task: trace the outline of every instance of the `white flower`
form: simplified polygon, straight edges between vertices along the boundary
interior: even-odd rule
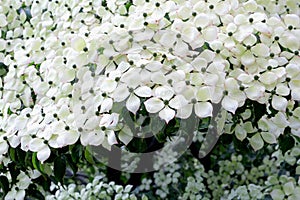
[[[39,160],[43,163],[44,161],[48,159],[51,153],[49,146],[46,144],[45,140],[44,140],[40,138],[34,138],[30,141],[29,146],[29,150],[33,152],[37,152],[37,156],[38,160]]]
[[[187,103],[187,102],[183,96],[178,96],[172,97],[174,96],[174,92],[172,88],[167,86],[162,86],[155,88],[154,93],[155,96],[151,98],[144,102],[146,108],[149,113],[155,113],[159,112],[159,116],[160,118],[165,120],[167,124],[171,119],[175,118],[175,113],[176,113],[174,109],[182,109]]]
[[[246,96],[242,90],[239,88],[242,86],[239,86],[237,81],[236,80],[232,78],[228,78],[225,82],[225,96],[222,101],[222,106],[227,110],[233,113],[235,113],[236,109],[244,104],[245,100],[246,100]]]

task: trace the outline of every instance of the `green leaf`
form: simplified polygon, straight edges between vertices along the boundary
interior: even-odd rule
[[[76,174],[78,170],[78,167],[76,163],[74,162],[73,161],[73,160],[70,154],[66,154],[66,157],[68,165],[70,166],[73,172],[73,174]]]
[[[7,193],[9,190],[9,182],[6,176],[0,176],[0,186],[4,193],[4,194],[8,194]]]
[[[43,174],[44,175],[50,175],[51,173],[51,171],[50,166],[49,166],[46,164],[41,164],[39,160],[37,158],[37,152],[34,152],[32,156],[32,161],[33,167]]]
[[[45,198],[43,194],[38,190],[30,190],[30,197],[34,197],[29,199],[31,199],[44,200]]]
[[[167,136],[163,131],[160,131],[160,132],[154,135],[157,140],[159,143],[163,143],[166,142]]]
[[[9,155],[12,161],[17,162],[18,161],[16,151],[14,148],[9,148]]]
[[[279,139],[278,137],[279,147],[283,154],[284,154],[293,147],[294,147],[295,143],[295,141],[293,137],[289,134],[283,133],[285,134],[280,135]]]
[[[95,164],[93,157],[93,156],[89,147],[86,147],[84,154],[85,155],[85,159],[91,164]]]
[[[15,184],[17,181],[17,177],[20,173],[20,170],[19,170],[14,162],[12,162],[8,164],[8,168],[11,176],[10,182],[13,184]]]
[[[125,6],[128,13],[130,6],[133,4],[130,2],[131,1],[127,2]]]
[[[40,164],[37,158],[37,152],[34,152],[32,156],[32,163],[34,168],[40,171]]]
[[[57,157],[54,161],[54,173],[55,179],[59,182],[63,183],[63,177],[65,176],[66,170],[66,163],[65,159],[61,158],[62,157]]]
[[[99,55],[103,54],[105,48],[101,47],[97,50]]]
[[[4,63],[0,62],[0,77],[4,77],[7,73],[8,72],[8,68]]]
[[[71,149],[71,156],[74,163],[78,163],[82,156],[83,150],[83,149],[82,145],[78,144],[74,144],[76,145]]]

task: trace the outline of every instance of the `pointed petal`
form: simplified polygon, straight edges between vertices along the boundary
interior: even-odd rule
[[[37,156],[38,160],[42,161],[40,162],[42,163],[49,158],[49,157],[51,153],[50,148],[46,145],[45,144],[44,148],[43,148],[37,152]]]
[[[248,51],[244,53],[241,58],[241,61],[243,65],[248,66],[254,64],[255,60],[255,58],[251,52],[249,51]]]
[[[17,191],[17,193],[15,197],[15,200],[23,200],[25,197],[25,190],[21,189],[22,190]]]
[[[242,141],[247,137],[247,133],[246,130],[239,125],[238,124],[235,128],[235,136],[241,141]]]
[[[4,199],[5,200],[14,200],[17,193],[15,189],[16,188],[13,189],[7,193]],[[0,27],[1,25],[1,20],[0,22]]]
[[[284,197],[285,195],[281,189],[275,189],[270,193],[272,198],[272,199],[276,200],[280,200],[284,199]]]
[[[8,150],[8,146],[9,147],[6,141],[4,141],[0,143],[0,155],[1,155],[5,154]]]
[[[207,102],[200,102],[195,104],[195,112],[198,117],[203,118],[212,116],[212,114],[213,108],[211,103]]]
[[[107,132],[106,130],[108,144],[112,146],[113,145],[118,143],[114,132],[115,131],[109,130]]]
[[[142,97],[150,97],[152,95],[152,91],[150,87],[146,86],[140,86],[142,87],[137,87],[139,88],[135,89],[134,93],[139,96]]]
[[[187,119],[192,113],[193,108],[193,104],[188,104],[182,108],[178,109],[176,115],[176,117],[183,119]]]
[[[43,140],[39,138],[35,138],[31,140],[29,144],[29,150],[33,152],[37,152],[44,148],[46,145],[44,144],[44,140]]]
[[[270,143],[268,144],[273,144],[277,142],[276,138],[274,134],[269,132],[262,132],[261,135],[265,142]]]
[[[155,96],[156,96],[163,99],[163,100],[167,100],[171,99],[171,98],[174,94],[174,92],[172,88],[167,86],[160,86],[156,88],[155,91]]]
[[[89,141],[88,143],[89,145],[98,146],[102,144],[105,138],[105,133],[102,131],[96,131],[90,134],[89,135]]]
[[[101,113],[110,111],[113,105],[113,100],[111,98],[107,98],[105,99],[104,99],[101,105],[100,112]]]
[[[93,116],[89,118],[86,122],[84,128],[88,130],[93,130],[97,127],[99,126],[100,120],[98,116]]]
[[[131,112],[135,114],[136,114],[136,113],[140,106],[140,99],[136,96],[133,94],[131,94],[126,103],[126,108]]]
[[[76,142],[79,138],[79,133],[76,131],[65,131],[63,134],[62,132],[60,137],[60,134],[57,139],[57,142],[59,146],[65,146],[75,144]]]
[[[133,136],[133,134],[128,126],[124,126],[120,132],[119,132],[118,136],[119,140],[125,144],[126,145],[132,140]]]
[[[222,101],[222,104],[223,108],[233,113],[235,113],[235,112],[238,107],[238,101],[237,101],[233,99],[228,96],[225,96]]]
[[[277,77],[275,73],[271,72],[266,72],[262,74],[261,75],[259,79],[261,82],[267,85],[269,85],[275,83],[277,81]]]
[[[198,101],[207,101],[211,99],[211,92],[210,87],[206,86],[203,86],[205,87],[200,87],[202,88],[198,89],[197,94],[197,96],[196,96]]]
[[[161,62],[157,61],[152,61],[154,62],[150,62],[150,63],[146,65],[146,69],[147,69],[153,72],[153,71],[157,71],[161,69],[163,65],[162,66]]]
[[[129,92],[126,84],[121,84],[123,85],[120,85],[114,90],[113,95],[114,96],[112,96],[115,102],[121,102],[125,100],[130,94]]]
[[[78,36],[79,37],[74,37],[71,41],[71,46],[74,50],[78,51],[82,51],[85,46],[86,48],[86,44],[83,38]]]
[[[107,79],[103,80],[103,81],[101,85],[101,90],[105,92],[109,92],[109,93],[114,91],[115,90],[117,86],[117,82],[111,79]]]
[[[265,57],[269,56],[269,47],[266,45],[262,43],[260,43],[251,48],[251,50],[256,56]]]
[[[249,140],[251,145],[255,151],[256,151],[262,148],[264,144],[264,142],[262,138],[261,137],[260,133],[256,133],[253,137],[252,136],[250,140]]]
[[[206,41],[213,41],[217,39],[218,30],[217,27],[213,26],[211,26],[206,28],[202,31],[203,37]]]
[[[187,105],[188,103],[188,102],[183,95],[176,95],[175,97],[171,99],[169,103],[170,107],[171,107],[177,110],[178,109],[179,109]]]
[[[164,106],[164,103],[158,98],[154,97],[149,99],[145,102],[144,101],[144,106],[145,104],[146,110],[150,113],[156,113],[160,111]]]
[[[175,115],[175,111],[172,109],[170,109],[167,105],[164,109],[159,112],[159,117],[164,120],[166,121],[167,124],[171,119],[173,119]]]
[[[272,98],[272,107],[277,110],[281,111],[285,111],[287,107],[288,103],[287,99],[283,97],[275,95]]]

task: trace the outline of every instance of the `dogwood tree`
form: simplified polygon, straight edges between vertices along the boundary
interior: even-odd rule
[[[299,145],[300,129],[300,59],[299,55],[300,39],[299,1],[293,0],[284,1],[192,0],[187,1],[111,0],[107,1],[69,0],[56,1],[4,0],[0,4],[0,138],[0,149],[1,191],[5,199],[23,199],[27,195],[33,195],[41,199],[53,184],[67,184],[65,177],[67,169],[71,169],[74,176],[87,162],[94,165],[105,162],[100,159],[106,151],[108,179],[121,183],[120,179],[111,177],[112,170],[120,170],[131,172],[147,172],[153,170],[154,161],[147,163],[149,153],[170,145],[180,156],[188,147],[205,168],[210,167],[203,158],[210,160],[209,152],[219,145],[218,139],[227,137],[237,150],[246,149],[253,152],[259,152],[274,145],[284,153]],[[289,182],[281,189],[273,190],[271,196],[275,199],[289,194],[293,184]],[[201,142],[195,140],[199,131],[208,133]],[[138,153],[128,155],[123,163],[120,155],[121,151]],[[174,140],[178,143],[185,141],[184,148],[175,147]],[[165,163],[175,161],[166,159]]]

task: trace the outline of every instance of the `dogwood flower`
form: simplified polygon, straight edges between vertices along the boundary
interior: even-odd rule
[[[161,86],[154,89],[154,96],[144,102],[146,108],[149,113],[155,113],[159,112],[159,117],[164,120],[165,120],[167,124],[170,120],[174,118],[176,113],[174,109],[180,109],[188,103],[182,95],[178,96],[174,96],[174,92],[172,88],[168,86]]]
[[[47,146],[47,141],[40,138],[34,138],[30,141],[29,146],[29,150],[33,152],[37,152],[37,156],[38,160],[39,160],[43,163],[44,161],[48,159],[51,153],[51,151],[48,145]]]

